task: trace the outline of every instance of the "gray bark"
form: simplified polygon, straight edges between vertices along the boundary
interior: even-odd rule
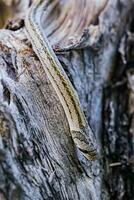
[[[77,150],[72,140],[66,116],[56,94],[43,70],[42,65],[33,51],[26,37],[24,27],[15,31],[11,30],[1,30],[0,33],[0,200],[6,200],[10,199],[21,200],[38,200],[58,199],[79,200],[107,200],[111,199],[128,200],[132,200],[133,196],[132,178],[133,172],[133,127],[133,103],[134,99],[133,88],[133,64],[129,62],[132,58],[133,52],[133,43],[132,24],[133,0],[109,0],[105,7],[98,17],[98,23],[95,27],[93,25],[86,29],[81,37],[71,45],[66,42],[67,46],[52,43],[54,49],[57,56],[78,93],[82,107],[89,123],[93,130],[97,139],[100,159],[96,161],[92,162],[87,161]],[[97,35],[92,34],[92,30],[97,30]],[[54,41],[50,36],[50,42]]]

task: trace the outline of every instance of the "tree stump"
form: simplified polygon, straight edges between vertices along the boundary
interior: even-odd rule
[[[132,178],[133,172],[133,121],[134,117],[133,104],[134,99],[133,84],[133,49],[134,45],[133,28],[133,0],[123,0],[95,1],[91,0],[53,1],[45,0],[49,3],[48,12],[44,12],[42,20],[43,29],[47,36],[57,56],[78,94],[83,109],[87,119],[97,139],[99,154],[99,159],[95,161],[91,162],[85,159],[77,150],[72,140],[67,119],[61,104],[52,86],[49,81],[37,56],[34,52],[30,43],[25,34],[25,25],[23,20],[31,2],[4,1],[3,6],[11,11],[18,8],[17,15],[11,12],[14,17],[10,22],[6,22],[6,28],[0,30],[0,200],[51,200],[102,200],[118,199],[121,200],[132,200],[133,196],[133,182]]]

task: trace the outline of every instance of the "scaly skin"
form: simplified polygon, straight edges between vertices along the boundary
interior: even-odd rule
[[[33,48],[39,59],[43,67],[45,72],[49,79],[62,105],[66,115],[69,124],[70,130],[73,140],[76,145],[86,158],[90,160],[94,160],[96,157],[96,149],[93,144],[92,140],[86,137],[87,133],[90,137],[90,133],[92,134],[90,127],[89,127],[80,105],[78,97],[75,90],[74,89],[65,72],[57,58],[48,40],[44,34],[41,28],[40,20],[41,14],[44,10],[43,9],[46,5],[46,1],[42,0],[38,0],[33,3],[33,4],[30,9],[30,10],[27,15],[25,20],[26,32],[27,35],[32,44]]]

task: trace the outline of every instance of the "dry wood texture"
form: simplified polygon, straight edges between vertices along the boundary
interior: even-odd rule
[[[133,0],[111,0],[107,1],[79,0],[60,1],[56,0],[52,1],[46,0],[47,7],[42,16],[42,27],[50,42],[54,49],[57,56],[78,93],[82,107],[98,141],[98,147],[100,155],[100,160],[93,162],[89,162],[80,155],[75,146],[71,137],[67,120],[63,109],[55,92],[45,74],[41,64],[33,50],[25,34],[25,28],[22,23],[18,23],[14,30],[1,29],[0,34],[0,200],[27,200],[31,199],[40,200],[58,200],[63,199],[74,200],[106,200],[113,199],[126,200],[131,200],[133,193],[132,182],[133,160],[132,155],[133,111],[132,107],[133,103],[133,62],[131,61],[133,56],[133,36],[132,32],[133,18],[131,14],[133,10]],[[25,1],[17,2],[16,3],[16,9],[22,8],[22,15],[16,14],[15,18],[19,17],[24,18],[24,11]],[[27,12],[29,0],[27,4],[26,12]],[[10,23],[10,29],[14,29]]]

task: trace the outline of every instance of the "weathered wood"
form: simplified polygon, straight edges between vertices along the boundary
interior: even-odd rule
[[[121,65],[116,61],[118,57],[118,51],[121,39],[126,33],[132,20],[131,13],[134,1],[130,0],[127,1],[111,0],[105,6],[98,19],[94,16],[98,22],[95,26],[89,27],[84,33],[76,31],[77,37],[74,35],[72,45],[69,38],[59,34],[62,39],[59,43],[56,36],[52,34],[49,38],[61,63],[78,93],[85,114],[97,138],[100,157],[100,161],[91,162],[87,161],[77,150],[74,145],[70,135],[68,123],[63,109],[54,90],[51,85],[37,57],[33,51],[26,37],[24,28],[17,31],[3,30],[0,31],[0,199],[25,199],[37,199],[41,200],[46,199],[73,199],[77,200],[121,199],[131,199],[131,181],[128,176],[124,176],[125,171],[129,169],[132,175],[132,169],[128,153],[131,151],[132,142],[128,140],[129,132],[130,114],[134,114],[132,110],[126,106],[128,93],[129,93],[129,99],[133,99],[133,93],[128,92],[127,86],[114,87],[113,82],[124,79],[122,71],[127,69],[127,65]],[[56,25],[56,22],[52,16],[57,14],[56,10],[59,6],[49,16],[47,21],[44,24],[44,30],[48,33],[52,27]],[[127,150],[123,152],[124,142],[128,141],[125,144]],[[53,26],[47,22],[53,19]],[[131,79],[131,74],[127,77]],[[123,163],[125,155],[125,164]],[[118,165],[113,167],[114,163]],[[120,183],[123,188],[119,187]],[[87,28],[83,26],[82,29]],[[133,129],[133,122],[131,126]],[[118,74],[121,74],[119,78]]]

